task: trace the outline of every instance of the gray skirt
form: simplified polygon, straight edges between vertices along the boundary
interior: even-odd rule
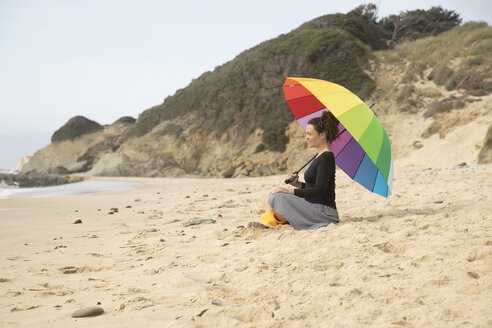
[[[294,229],[299,230],[313,230],[327,225],[331,223],[339,223],[338,211],[326,205],[311,203],[305,199],[292,194],[282,193],[280,192],[275,194],[269,194],[268,201],[273,210],[285,218]]]

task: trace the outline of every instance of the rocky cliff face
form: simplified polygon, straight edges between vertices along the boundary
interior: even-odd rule
[[[483,147],[490,147],[490,136],[485,137],[492,122],[492,111],[490,75],[492,71],[492,54],[482,45],[492,41],[492,29],[485,24],[472,24],[458,27],[440,35],[400,45],[394,49],[373,51],[342,30],[325,27],[309,32],[302,30],[260,45],[242,54],[232,61],[203,76],[159,105],[142,113],[136,122],[130,118],[121,119],[111,125],[89,130],[81,133],[78,126],[77,137],[56,140],[32,156],[22,167],[22,171],[81,173],[109,176],[179,176],[186,175],[224,177],[257,176],[277,174],[295,170],[315,153],[306,147],[303,131],[294,119],[283,99],[281,87],[286,74],[311,72],[316,77],[316,65],[332,59],[333,53],[341,55],[345,46],[358,51],[362,55],[360,62],[350,56],[339,59],[364,71],[358,73],[360,84],[350,79],[337,78],[352,86],[364,96],[367,104],[377,103],[373,109],[384,125],[391,141],[394,155],[397,159],[410,158],[413,152],[429,152],[429,157],[435,156],[434,145],[455,144],[465,152],[441,154],[457,161],[477,162],[478,154]],[[326,36],[330,40],[343,41],[329,55],[315,47],[305,53],[296,50],[289,53],[285,45],[297,40],[300,32],[318,41]],[[327,63],[322,74],[329,76],[344,76]],[[73,134],[68,123],[62,130],[69,135]],[[448,57],[439,55],[441,49],[448,49]],[[487,162],[491,155],[481,155],[481,162]],[[466,47],[457,42],[457,38],[467,42]],[[272,150],[271,144],[281,145]],[[440,44],[436,49],[430,45]]]
[[[85,172],[92,175],[113,176],[179,176],[188,175],[230,177],[245,176],[262,176],[283,172],[301,162],[314,151],[306,149],[304,142],[304,132],[295,121],[288,126],[286,134],[290,141],[283,157],[276,152],[266,151],[256,152],[256,148],[261,144],[262,131],[258,129],[242,144],[237,143],[238,135],[236,126],[231,126],[219,137],[186,129],[178,135],[163,133],[171,122],[163,122],[155,127],[152,132],[140,137],[131,138],[122,143],[118,141],[122,133],[129,126],[114,125],[105,127],[104,130],[86,135],[71,141],[53,143],[35,153],[22,167],[23,173],[33,170],[44,173],[76,173]],[[183,119],[192,120],[193,116]]]

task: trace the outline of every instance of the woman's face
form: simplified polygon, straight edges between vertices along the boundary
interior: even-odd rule
[[[305,138],[307,142],[309,147],[312,147],[317,148],[324,143],[326,143],[326,133],[321,133],[321,134],[317,132],[312,124],[308,124],[306,128],[306,136]]]

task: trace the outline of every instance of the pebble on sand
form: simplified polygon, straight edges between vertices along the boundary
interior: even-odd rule
[[[74,224],[81,224],[82,222],[83,221],[79,219],[75,221]]]
[[[223,203],[223,204],[216,206],[211,207],[211,209],[219,209],[224,207],[229,208],[235,208],[239,206],[239,204],[235,203]]]
[[[104,313],[104,309],[102,307],[96,306],[88,306],[90,307],[83,308],[73,312],[71,316],[75,318],[82,317],[87,317],[96,316]]]
[[[211,304],[218,306],[224,306],[225,304],[226,303],[222,300],[218,299],[213,299],[215,300],[212,300]]]
[[[195,220],[183,223],[183,226],[188,227],[186,226],[198,225],[204,223],[208,224],[212,224],[216,223],[216,220],[212,219],[197,219],[199,220]]]

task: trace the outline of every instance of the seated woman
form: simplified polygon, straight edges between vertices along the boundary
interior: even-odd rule
[[[275,227],[280,224],[289,223],[295,230],[313,230],[339,221],[335,200],[335,160],[330,145],[338,136],[338,120],[329,112],[324,112],[321,117],[310,119],[306,129],[306,139],[309,146],[317,149],[318,154],[304,174],[305,183],[300,182],[298,174],[291,173],[287,178],[295,188],[279,187],[274,188],[268,195],[265,202],[265,213],[261,215],[261,221],[264,225]]]

